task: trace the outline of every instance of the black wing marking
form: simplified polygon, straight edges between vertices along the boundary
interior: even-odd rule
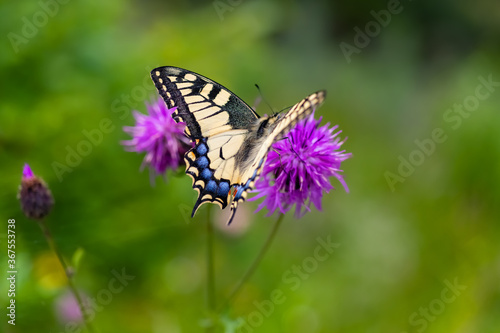
[[[254,110],[233,93],[221,85],[201,75],[181,68],[165,66],[157,68],[151,71],[151,76],[160,94],[169,108],[176,106],[177,108],[172,117],[178,122],[182,121],[186,123],[188,136],[193,140],[211,136],[224,131],[234,129],[248,129],[259,117]]]

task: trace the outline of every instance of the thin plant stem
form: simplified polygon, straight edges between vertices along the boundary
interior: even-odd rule
[[[57,247],[49,230],[44,220],[38,220],[39,224],[46,239],[51,249],[57,256],[64,270],[68,280],[68,284],[78,304],[86,327],[88,331],[92,333],[97,332],[90,323],[88,316],[83,304],[82,299],[73,281],[73,272],[69,268],[66,263],[61,253]]]
[[[214,311],[216,307],[215,290],[215,283],[214,260],[214,234],[213,225],[211,219],[211,205],[208,206],[207,213],[206,225],[207,237],[207,297],[207,305],[210,312]]]
[[[214,332],[216,325],[217,320],[215,311],[216,307],[215,286],[214,256],[214,231],[212,222],[211,217],[211,209],[212,205],[209,205],[206,210],[207,214],[206,219],[206,234],[207,239],[206,258],[206,279],[207,283],[206,287],[207,297],[206,295],[208,313],[210,320],[206,326],[206,332],[210,333]]]
[[[284,218],[284,214],[280,214],[269,233],[267,238],[260,251],[237,285],[234,288],[223,305],[219,310],[224,310],[235,298],[239,293],[244,285],[250,278],[258,267],[271,245]]]

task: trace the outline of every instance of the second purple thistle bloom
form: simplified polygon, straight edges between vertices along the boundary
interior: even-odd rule
[[[311,202],[315,205],[317,209],[321,210],[321,200],[324,192],[329,192],[333,187],[330,182],[331,177],[336,177],[348,193],[348,188],[341,174],[340,166],[343,161],[351,157],[351,153],[346,153],[341,147],[345,140],[339,138],[340,131],[335,132],[339,126],[329,128],[329,124],[319,127],[322,118],[315,120],[314,113],[307,118],[298,123],[283,139],[273,144],[272,149],[269,153],[260,178],[257,182],[255,192],[259,193],[250,200],[264,199],[256,211],[266,207],[269,211],[268,216],[273,214],[277,209],[283,214],[290,210],[295,203],[295,216],[300,217],[310,210]]]
[[[128,126],[124,127],[124,131],[132,136],[131,140],[121,142],[129,151],[142,152],[146,153],[144,158],[142,167],[148,165],[157,176],[165,173],[167,169],[175,169],[184,164],[184,154],[192,147],[192,143],[184,134],[185,123],[176,123],[171,116],[176,108],[168,109],[163,100],[159,98],[151,104],[146,103],[148,114],[146,115],[134,110],[134,117],[136,122],[133,127]]]

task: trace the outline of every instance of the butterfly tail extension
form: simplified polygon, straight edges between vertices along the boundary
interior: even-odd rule
[[[245,190],[243,186],[239,186],[231,204],[231,213],[227,223],[227,226],[231,224],[235,216],[239,202],[243,202],[246,199],[247,193],[246,191],[252,188],[247,188],[247,190]]]
[[[237,208],[237,203],[233,208],[233,204],[231,207],[231,211],[230,216],[228,220],[227,225],[230,225],[232,222],[235,216]]]

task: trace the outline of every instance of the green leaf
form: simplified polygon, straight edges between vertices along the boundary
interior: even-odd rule
[[[84,249],[80,247],[78,248],[77,248],[72,257],[71,263],[74,270],[77,271],[80,263],[85,253]]]

